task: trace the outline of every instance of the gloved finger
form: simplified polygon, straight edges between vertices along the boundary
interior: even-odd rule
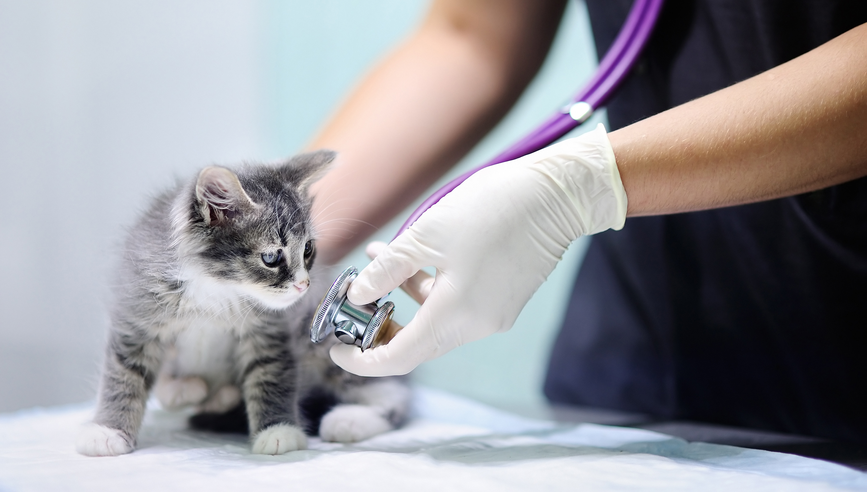
[[[382,376],[406,374],[423,362],[441,356],[462,343],[460,333],[453,331],[458,321],[451,318],[448,307],[453,298],[452,292],[448,292],[446,281],[444,290],[441,284],[421,307],[414,318],[385,345],[379,346],[363,352],[357,347],[348,345],[332,347],[330,354],[333,361],[342,368],[352,373],[363,376]]]
[[[422,266],[426,266],[428,251],[416,241],[412,230],[408,230],[397,238],[380,252],[368,266],[363,269],[349,287],[347,295],[350,302],[360,305],[373,302],[399,286],[405,281],[419,271]]]
[[[434,285],[435,278],[422,270],[419,270],[417,273],[408,279],[401,285],[401,289],[409,295],[414,300],[420,304],[424,303],[428,297]]]
[[[434,282],[434,277],[421,270],[400,285],[400,288],[410,296],[414,300],[420,304],[424,303],[429,294]],[[377,257],[387,248],[388,244],[384,242],[375,241],[368,244],[365,251],[368,256],[373,260]]]
[[[369,243],[368,243],[365,249],[365,252],[370,259],[372,260],[379,256],[387,247],[389,244],[381,241],[374,241]]]
[[[360,376],[375,377],[401,375],[407,374],[420,364],[429,358],[431,350],[429,343],[419,339],[419,330],[408,324],[387,344],[370,349],[363,352],[357,346],[344,344],[335,344],[330,350],[330,355],[333,362],[346,371]]]

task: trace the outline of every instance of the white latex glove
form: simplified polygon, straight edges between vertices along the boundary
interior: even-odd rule
[[[511,328],[521,310],[554,268],[570,244],[580,236],[623,227],[625,220],[627,199],[604,126],[600,125],[595,130],[573,139],[563,141],[524,157],[479,171],[429,209],[407,230],[382,250],[368,266],[361,271],[348,290],[348,300],[359,305],[372,302],[399,286],[426,266],[436,267],[436,275],[427,297],[410,323],[387,344],[362,352],[356,346],[337,344],[330,351],[333,362],[348,371],[365,377],[406,374],[423,362],[440,356],[461,345]]]

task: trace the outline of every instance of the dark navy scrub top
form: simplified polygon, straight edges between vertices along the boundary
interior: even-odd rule
[[[578,277],[562,329],[554,345],[544,390],[551,401],[641,412],[668,419],[686,419],[867,442],[867,178],[786,199],[695,213],[628,219],[622,232],[609,231],[593,237]],[[867,20],[867,0],[668,0],[644,57],[607,109],[612,130],[742,80],[800,55]],[[607,51],[628,13],[632,0],[586,0],[600,57]]]

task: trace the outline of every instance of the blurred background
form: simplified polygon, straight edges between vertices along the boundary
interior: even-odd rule
[[[0,0],[0,309],[0,411],[85,401],[94,398],[107,325],[108,283],[125,230],[152,195],[179,176],[190,176],[205,164],[278,159],[296,152],[309,141],[361,75],[417,24],[428,6],[422,0],[218,1]],[[582,240],[573,245],[562,263],[525,309],[512,331],[467,345],[413,372],[414,381],[515,410],[537,406],[544,402],[541,389],[548,354],[586,244]],[[537,79],[507,118],[451,172],[450,177],[483,162],[565,103],[595,67],[595,56],[583,2],[571,2],[550,56]],[[407,323],[418,306],[408,297],[397,295],[398,321]],[[382,240],[390,240],[409,210],[374,236]],[[357,250],[343,264],[365,265],[368,259]]]

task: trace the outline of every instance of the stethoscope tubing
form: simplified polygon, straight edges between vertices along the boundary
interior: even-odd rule
[[[636,0],[620,32],[594,74],[568,106],[560,110],[536,129],[488,162],[465,173],[452,180],[429,197],[415,210],[400,228],[395,238],[411,226],[423,213],[476,172],[487,167],[514,159],[536,151],[549,145],[584,122],[597,109],[604,104],[628,75],[648,41],[664,0]],[[311,325],[311,340],[318,344],[334,331],[344,343],[359,345],[362,350],[372,347],[379,336],[392,336],[400,327],[395,328],[391,320],[394,304],[382,301],[361,307],[353,305],[346,300],[346,290],[357,274],[355,267],[349,267],[335,281],[321,302]]]
[[[627,19],[611,47],[606,54],[591,78],[573,98],[571,103],[551,116],[537,128],[489,161],[458,176],[436,191],[420,204],[402,225],[396,234],[395,239],[412,225],[423,213],[468,178],[480,170],[500,163],[510,161],[541,149],[553,143],[584,122],[590,114],[605,104],[631,71],[651,36],[664,0],[635,0]],[[569,108],[579,103],[585,103],[589,109],[581,117],[577,119],[570,114]]]

